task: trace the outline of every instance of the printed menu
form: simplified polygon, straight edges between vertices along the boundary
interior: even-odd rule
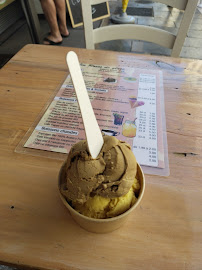
[[[115,136],[119,139],[127,142],[130,144],[138,162],[142,165],[161,168],[165,167],[164,157],[163,136],[161,113],[161,100],[160,96],[162,75],[161,71],[137,69],[138,68],[120,67],[106,66],[87,64],[81,64],[82,72],[92,106],[100,128],[103,133],[111,136]],[[82,118],[73,85],[69,74],[67,77],[29,138],[25,143],[24,147],[63,153],[68,153],[72,145],[81,140],[85,139],[85,133]]]

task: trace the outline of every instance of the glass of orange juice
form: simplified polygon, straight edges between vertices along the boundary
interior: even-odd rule
[[[122,135],[126,137],[131,137],[131,138],[136,136],[136,128],[137,130],[135,123],[135,121],[126,120],[124,124],[123,123],[122,131]]]

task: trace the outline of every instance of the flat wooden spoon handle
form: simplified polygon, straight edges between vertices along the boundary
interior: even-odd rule
[[[78,102],[80,108],[83,121],[88,145],[89,151],[93,159],[97,158],[98,154],[99,154],[104,142],[103,137],[97,122],[91,103],[88,94],[83,77],[78,59],[78,58],[75,52],[71,51],[67,54],[66,59],[72,80],[75,90]]]

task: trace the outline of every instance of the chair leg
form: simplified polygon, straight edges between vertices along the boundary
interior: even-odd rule
[[[25,15],[30,33],[32,41],[32,42],[36,44],[40,44],[41,42],[41,36],[40,25],[38,17],[33,0],[21,0],[21,4]]]

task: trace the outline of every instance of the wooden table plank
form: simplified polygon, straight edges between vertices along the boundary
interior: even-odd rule
[[[0,261],[14,265],[45,269],[110,269],[193,269],[197,270],[202,268],[201,252],[202,248],[201,224],[202,186],[201,180],[202,170],[202,131],[201,127],[202,121],[202,60],[175,59],[167,57],[140,55],[103,51],[95,51],[73,48],[36,45],[27,45],[1,69],[0,84],[0,112],[1,116],[0,133],[0,162],[1,166],[0,175]],[[141,204],[123,227],[111,233],[100,235],[87,232],[79,227],[72,219],[60,200],[57,189],[57,177],[62,161],[48,158],[16,153],[15,148],[53,95],[55,90],[60,86],[68,72],[65,60],[65,54],[70,50],[75,50],[81,62],[86,63],[136,67],[162,70],[164,78],[165,99],[169,160],[171,173],[169,177],[146,175],[146,190]]]

